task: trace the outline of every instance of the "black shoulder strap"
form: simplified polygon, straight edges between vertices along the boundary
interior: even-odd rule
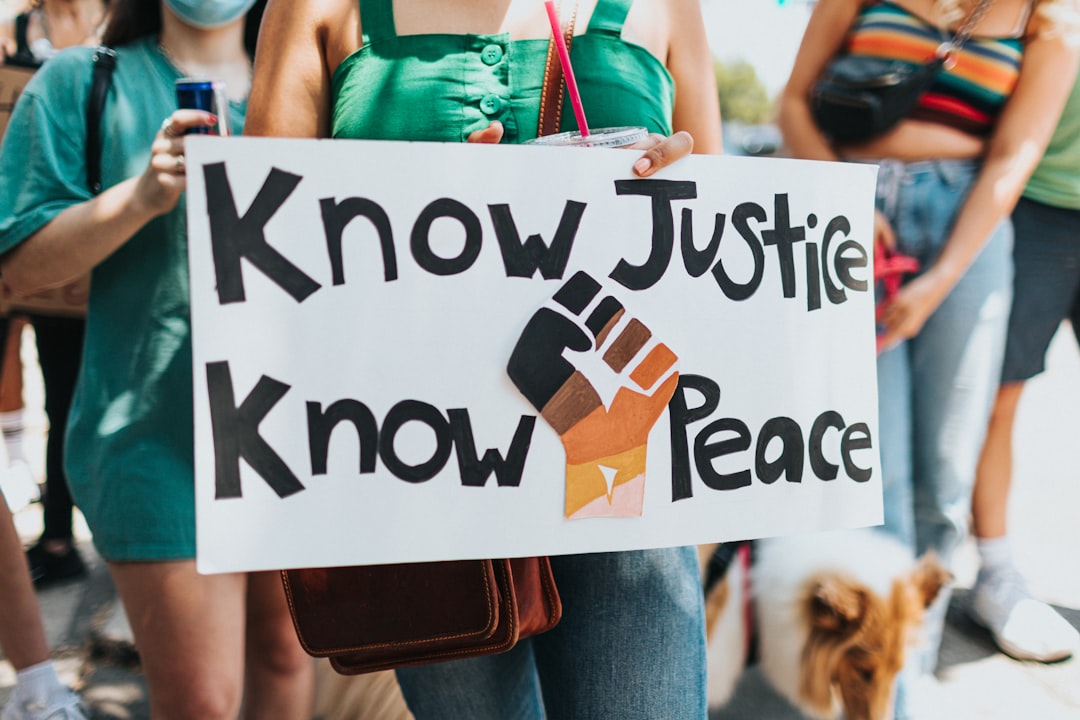
[[[21,13],[15,19],[15,36],[17,52],[21,54],[30,55],[30,52],[27,35],[29,17],[29,13]]]
[[[16,52],[4,58],[4,64],[34,69],[38,68],[41,63],[33,54],[29,46],[27,38],[27,32],[29,17],[29,13],[24,13],[16,16],[14,23],[16,46]]]
[[[88,186],[95,195],[101,191],[101,156],[102,152],[101,119],[103,108],[116,64],[116,52],[108,47],[100,46],[95,49],[93,56],[93,73],[91,89],[87,100],[86,115],[86,123],[87,133],[85,145],[85,154]]]

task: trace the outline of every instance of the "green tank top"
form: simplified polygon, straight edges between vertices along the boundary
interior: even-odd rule
[[[1073,210],[1080,210],[1080,113],[1080,78],[1078,78],[1043,157],[1028,182],[1024,196],[1045,204]]]
[[[517,143],[536,137],[548,39],[510,40],[508,34],[466,35],[433,34],[400,36],[396,33],[391,0],[365,0],[360,4],[363,46],[340,63],[332,78],[332,137],[339,138],[464,142],[469,134],[498,119],[505,127],[504,143]],[[629,125],[642,125],[652,132],[670,135],[675,83],[662,63],[645,48],[621,40],[622,28],[632,0],[599,0],[585,34],[573,38],[571,57],[588,125],[593,128]],[[578,129],[568,98],[560,122],[563,131]]]

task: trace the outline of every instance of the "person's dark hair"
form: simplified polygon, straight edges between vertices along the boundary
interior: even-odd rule
[[[102,39],[102,44],[112,47],[123,45],[149,35],[158,35],[161,30],[161,4],[159,0],[112,0],[106,25]],[[266,0],[258,0],[246,16],[245,29],[245,45],[250,56],[254,57],[255,46]]]

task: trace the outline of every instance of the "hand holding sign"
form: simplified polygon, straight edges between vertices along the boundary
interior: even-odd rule
[[[651,331],[636,318],[627,318],[623,305],[609,294],[597,300],[602,287],[591,277],[579,271],[553,296],[554,306],[540,308],[527,323],[509,360],[508,373],[514,383],[561,437],[567,455],[565,515],[569,518],[642,515],[648,434],[669,401],[678,383],[677,356],[665,345],[654,340]],[[587,368],[606,369],[606,378]]]

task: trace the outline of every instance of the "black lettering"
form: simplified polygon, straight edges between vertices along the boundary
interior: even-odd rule
[[[821,279],[821,270],[818,256],[816,243],[808,242],[805,247],[806,253],[807,279],[807,307],[808,311],[820,309],[822,304],[820,287]]]
[[[416,262],[425,270],[435,275],[444,276],[459,274],[472,266],[480,252],[482,244],[482,230],[478,217],[466,206],[458,201],[448,198],[442,198],[432,202],[424,208],[413,227],[411,238],[411,249]],[[460,254],[453,258],[443,258],[435,254],[430,245],[430,230],[433,223],[440,218],[453,218],[460,222],[465,231],[464,245]]]
[[[828,481],[836,479],[838,472],[838,466],[830,462],[825,458],[823,450],[824,435],[830,427],[839,431],[844,429],[845,425],[843,418],[837,411],[826,411],[817,418],[812,426],[809,438],[809,457],[812,470],[819,479]]]
[[[261,377],[252,391],[239,407],[236,406],[230,370],[228,362],[214,362],[206,364],[206,372],[214,443],[216,499],[242,497],[239,462],[242,457],[282,499],[302,490],[303,486],[284,461],[259,434],[258,427],[262,420],[291,387],[266,376]]]
[[[344,421],[350,421],[356,430],[359,446],[359,470],[361,474],[375,472],[378,447],[378,427],[374,416],[368,407],[359,401],[351,399],[345,399],[332,403],[324,413],[321,404],[316,402],[307,402],[307,414],[310,456],[313,475],[323,475],[327,473],[327,463],[331,433],[338,424]]]
[[[449,423],[434,406],[416,400],[404,400],[393,406],[384,420],[382,430],[378,440],[380,457],[387,469],[399,479],[412,483],[420,483],[431,479],[442,470],[450,456],[452,441]],[[398,431],[407,423],[414,421],[424,423],[433,430],[436,440],[436,448],[431,458],[416,465],[409,465],[399,458],[394,447],[394,439]]]
[[[463,486],[484,487],[490,473],[494,472],[499,487],[519,487],[536,420],[535,416],[523,415],[518,424],[505,459],[497,449],[489,449],[485,451],[483,458],[479,460],[468,411],[464,409],[448,409],[450,429],[456,451],[459,468]]]
[[[533,277],[538,269],[544,279],[562,279],[586,205],[580,202],[567,201],[550,246],[546,245],[539,234],[530,235],[523,244],[508,205],[488,205],[489,211],[500,248],[507,277]]]
[[[612,279],[629,289],[634,291],[647,289],[660,280],[669,265],[674,245],[674,220],[671,201],[697,198],[696,183],[688,181],[677,181],[648,179],[616,180],[615,185],[617,195],[638,195],[652,197],[652,239],[650,255],[643,265],[634,266],[622,258],[610,275]]]
[[[838,247],[835,263],[837,274],[844,285],[850,289],[859,292],[865,292],[869,286],[867,280],[861,280],[854,278],[851,274],[851,268],[867,268],[869,259],[866,249],[854,240],[847,240]],[[852,250],[856,253],[855,257],[851,257],[846,254],[848,250]]]
[[[766,484],[772,484],[784,473],[788,482],[801,482],[804,458],[804,448],[801,428],[793,418],[783,417],[775,417],[766,422],[758,437],[755,456],[755,465],[758,478]],[[773,439],[781,439],[781,451],[776,460],[770,461],[766,458],[768,447]]]
[[[751,485],[751,477],[749,468],[732,473],[718,473],[711,462],[717,457],[747,450],[751,444],[751,437],[748,427],[740,420],[733,418],[722,418],[707,425],[696,438],[694,451],[696,468],[704,483],[710,488],[716,490],[732,490]],[[711,437],[720,433],[730,433],[734,435],[718,442],[707,442]]]
[[[224,162],[205,165],[203,169],[211,234],[211,242],[220,304],[242,302],[246,299],[240,260],[245,259],[300,303],[321,286],[268,244],[264,232],[265,226],[301,181],[303,177],[273,168],[244,216],[239,218]]]
[[[846,217],[839,216],[830,220],[825,229],[822,248],[823,264],[826,268],[824,279],[826,294],[832,304],[839,304],[846,301],[846,293],[843,288],[836,285],[828,271],[828,257],[833,236],[838,233],[842,233],[845,237],[850,231],[850,224]]]
[[[712,273],[723,293],[731,300],[741,301],[753,296],[762,281],[764,270],[764,251],[760,241],[749,226],[748,220],[753,219],[763,223],[767,218],[765,210],[755,203],[742,203],[732,212],[732,224],[740,236],[746,243],[753,257],[754,269],[752,276],[746,284],[739,284],[732,280],[724,268],[722,259],[712,268]]]
[[[865,423],[856,423],[847,428],[841,442],[842,459],[846,474],[857,482],[866,482],[871,478],[872,472],[870,468],[862,468],[856,465],[850,456],[853,450],[868,449],[872,447],[872,441],[869,428]]]
[[[791,227],[787,194],[775,194],[774,199],[774,212],[775,216],[773,229],[762,231],[762,240],[765,245],[776,245],[780,267],[783,293],[784,298],[792,298],[796,295],[795,272],[793,249],[794,243],[805,241],[805,230],[803,226]]]
[[[361,216],[366,217],[375,228],[378,234],[383,257],[384,279],[389,282],[397,279],[398,275],[391,223],[387,214],[380,205],[370,199],[351,197],[337,203],[332,197],[319,200],[332,272],[333,286],[343,285],[345,281],[342,243],[344,229],[355,218]]]
[[[672,502],[690,498],[693,494],[691,478],[688,439],[686,429],[689,424],[709,416],[718,406],[720,395],[719,385],[714,381],[703,376],[688,374],[680,374],[676,390],[669,402],[669,427],[671,446],[672,478]],[[686,390],[693,390],[702,396],[702,403],[692,408],[687,403]]]
[[[715,214],[713,233],[707,246],[699,251],[694,244],[693,231],[693,211],[689,208],[684,208],[682,212],[681,233],[681,250],[685,269],[690,276],[696,278],[706,273],[716,257],[726,224],[726,216],[720,213]]]

